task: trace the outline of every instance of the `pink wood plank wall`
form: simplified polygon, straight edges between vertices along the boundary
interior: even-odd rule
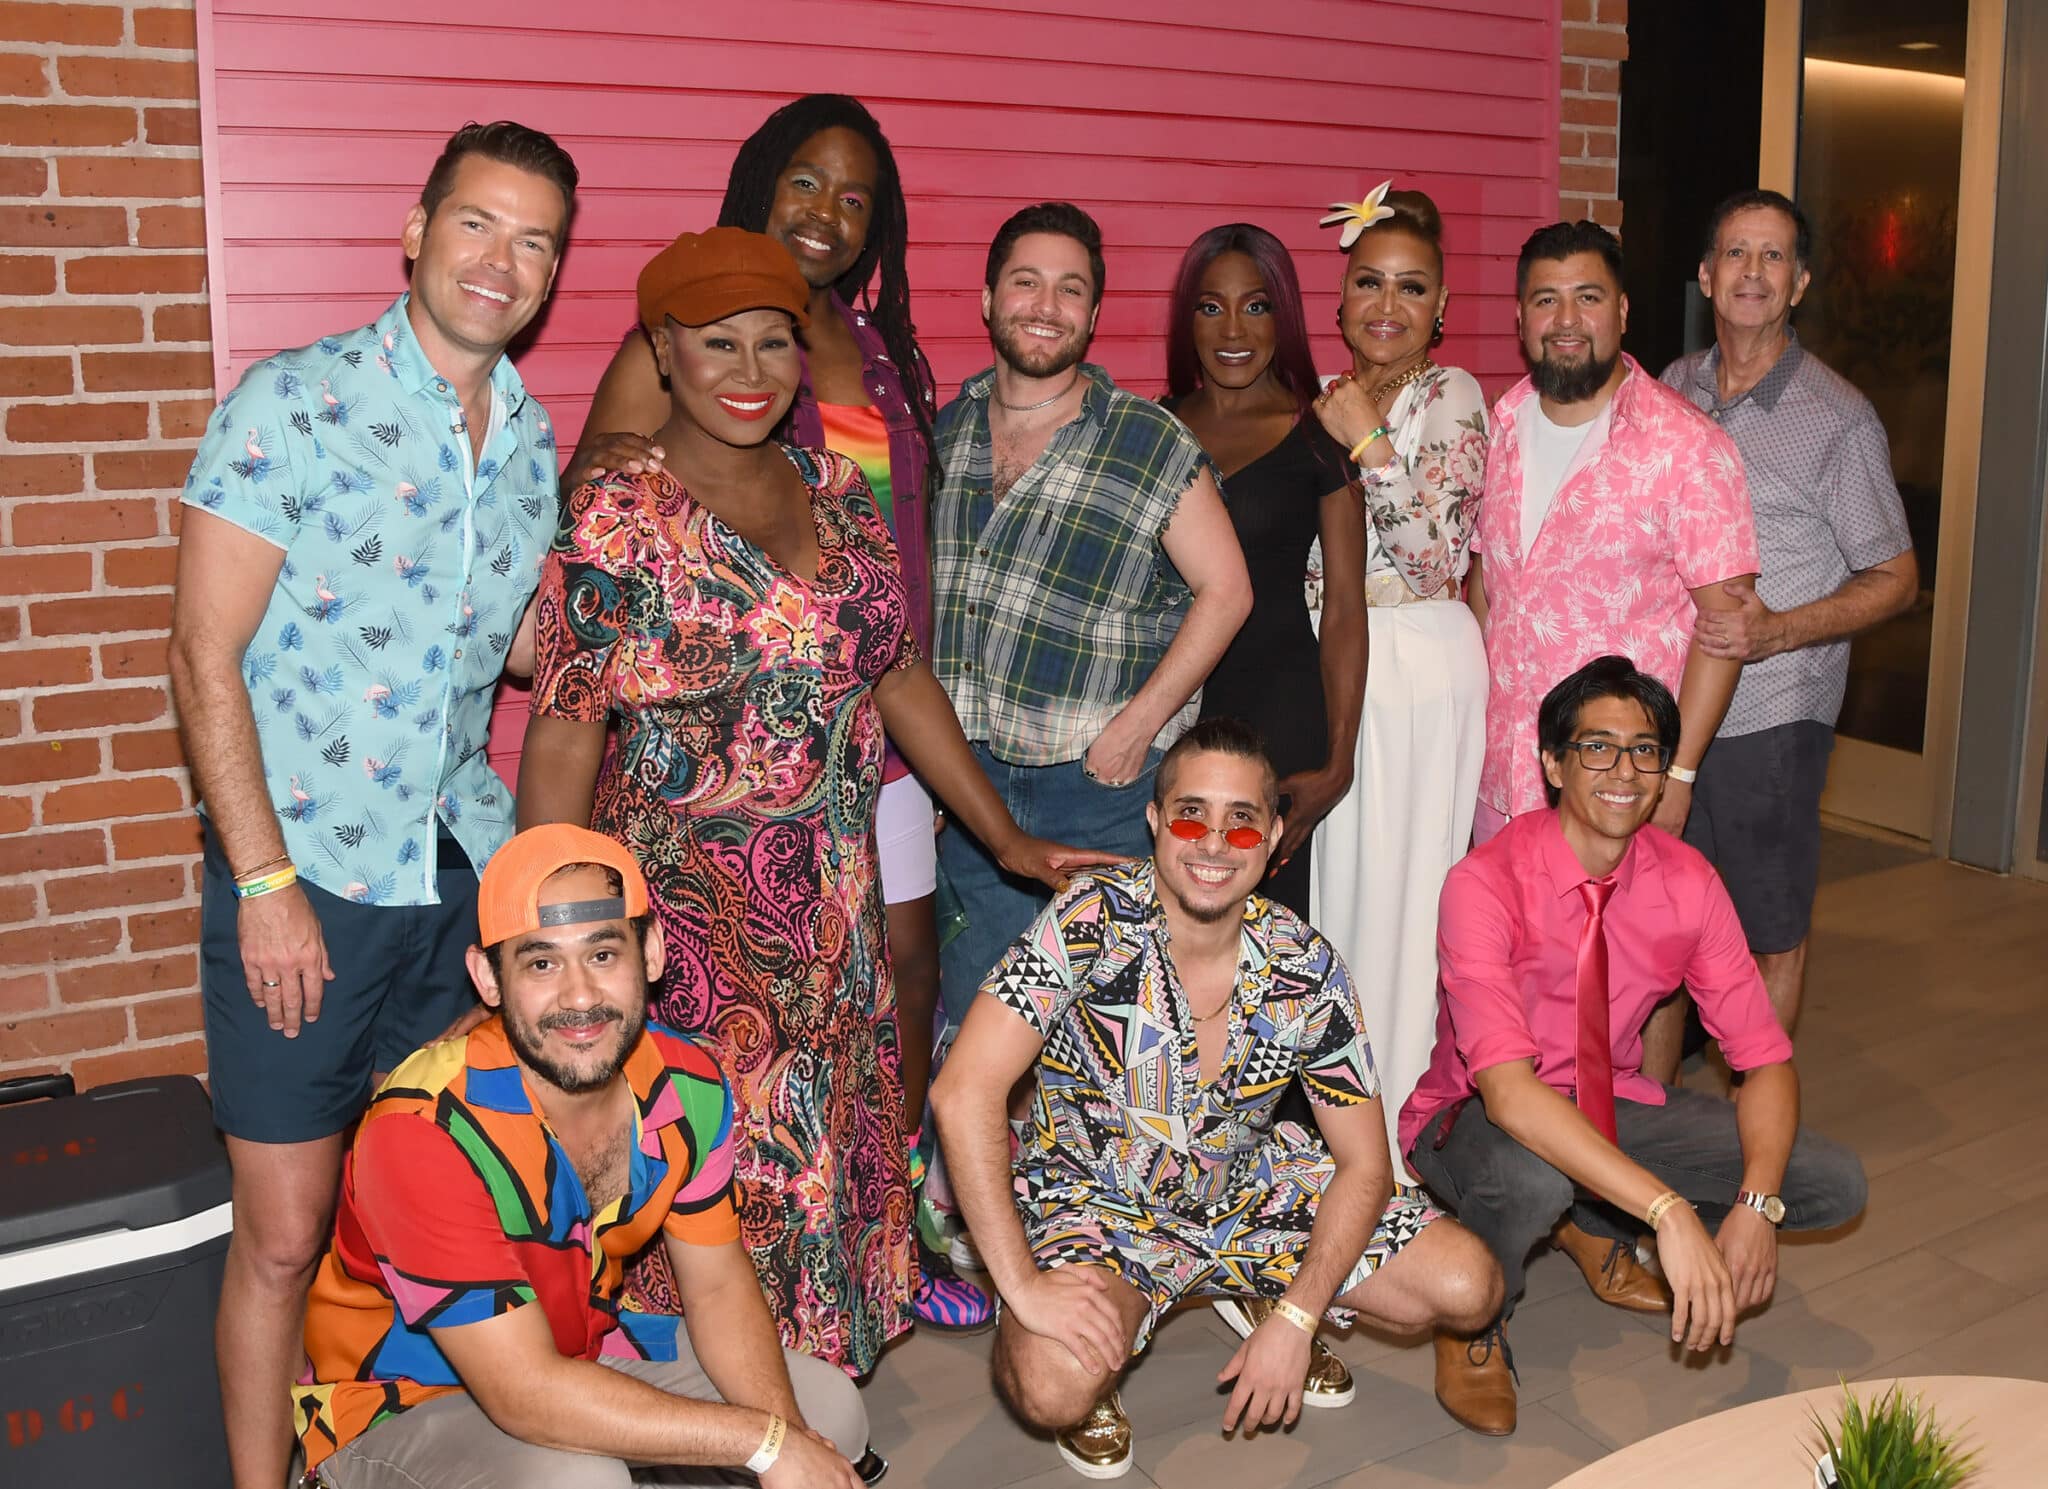
[[[199,0],[215,375],[223,392],[254,359],[370,319],[404,283],[396,232],[443,138],[465,120],[512,117],[555,134],[583,170],[582,201],[554,300],[519,361],[571,446],[598,375],[631,317],[633,276],[655,246],[712,222],[735,147],[773,107],[806,90],[845,90],[866,100],[895,144],[910,201],[911,279],[921,339],[947,390],[989,360],[977,302],[985,244],[1015,206],[1055,196],[1080,202],[1105,227],[1109,289],[1093,354],[1120,379],[1150,392],[1162,382],[1165,295],[1181,251],[1204,228],[1239,218],[1269,227],[1296,253],[1323,368],[1344,364],[1332,327],[1340,260],[1320,208],[1389,176],[1432,192],[1446,213],[1452,300],[1444,359],[1472,368],[1495,393],[1521,371],[1512,336],[1513,256],[1530,227],[1554,217],[1558,185],[1559,0],[1262,0],[1036,0],[1028,11],[977,0],[760,0],[725,6],[694,0],[502,0],[486,9],[431,0],[355,0],[329,9],[286,0]]]

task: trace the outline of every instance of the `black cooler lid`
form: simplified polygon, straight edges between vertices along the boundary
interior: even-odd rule
[[[208,1096],[196,1078],[180,1075],[132,1080],[99,1087],[82,1094],[0,1108],[0,1254],[108,1231],[147,1229],[202,1213],[231,1199],[230,1173],[224,1146],[214,1128]]]

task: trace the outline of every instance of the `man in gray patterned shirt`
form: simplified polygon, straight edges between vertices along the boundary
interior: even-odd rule
[[[1724,427],[1741,453],[1754,507],[1763,572],[1736,609],[1701,612],[1698,639],[1706,654],[1743,661],[1741,680],[1699,774],[1685,838],[1717,865],[1729,889],[1777,1015],[1789,1033],[1797,1019],[1819,854],[1819,799],[1846,685],[1851,637],[1911,607],[1918,593],[1917,564],[1890,464],[1887,436],[1870,403],[1857,389],[1801,347],[1788,322],[1810,281],[1811,236],[1799,207],[1777,192],[1756,189],[1730,196],[1715,209],[1705,239],[1698,280],[1715,313],[1716,345],[1672,363],[1661,377]],[[1673,1041],[1659,1075],[1674,1079],[1678,1053]]]

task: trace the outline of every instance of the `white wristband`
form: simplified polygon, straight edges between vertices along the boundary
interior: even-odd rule
[[[1667,767],[1666,774],[1672,779],[1684,784],[1693,784],[1697,779],[1697,770],[1681,766],[1674,763]]]
[[[761,1444],[744,1465],[745,1469],[758,1475],[772,1468],[778,1459],[786,1436],[787,1426],[785,1419],[778,1415],[771,1415],[768,1427]]]

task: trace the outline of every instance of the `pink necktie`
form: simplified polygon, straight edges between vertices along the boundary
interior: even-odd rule
[[[1613,877],[1581,882],[1578,888],[1588,914],[1578,942],[1576,964],[1578,1027],[1576,1059],[1576,1101],[1586,1117],[1609,1141],[1618,1143],[1613,1082],[1607,947],[1603,918],[1604,908],[1615,887]]]

